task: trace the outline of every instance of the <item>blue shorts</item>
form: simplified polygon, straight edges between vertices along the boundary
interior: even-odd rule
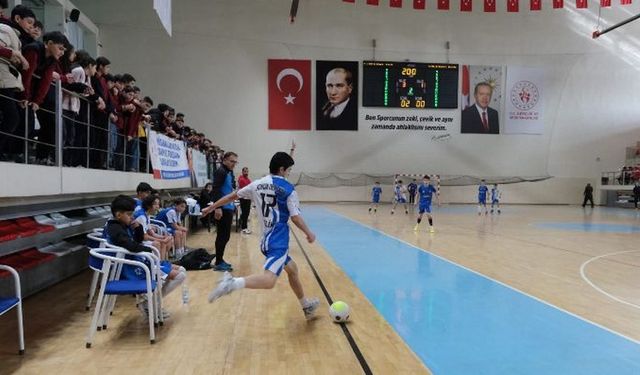
[[[486,205],[486,197],[484,198],[478,198],[478,203],[484,205]]]
[[[173,227],[169,226],[167,226],[167,231],[170,235],[175,236],[175,229]]]
[[[372,203],[376,203],[375,204],[379,203],[380,198],[379,197],[375,197],[372,199]]]
[[[499,200],[497,199],[493,199],[492,202],[492,204],[498,204],[499,202]]]
[[[262,252],[266,258],[263,268],[279,276],[282,271],[287,264],[293,259],[288,256],[288,248],[284,248],[282,249],[270,249]]]
[[[404,203],[402,204],[406,203],[406,199],[404,198],[397,198],[397,203]]]
[[[132,280],[145,280],[145,272],[141,267],[129,265],[123,265],[121,276],[121,279]],[[168,275],[172,269],[172,264],[168,261],[161,261],[160,270],[166,275]],[[132,256],[127,258],[129,259],[143,262],[149,267],[146,259],[140,257]]]
[[[420,203],[419,206],[419,214],[427,213],[431,213],[431,203],[426,204]]]

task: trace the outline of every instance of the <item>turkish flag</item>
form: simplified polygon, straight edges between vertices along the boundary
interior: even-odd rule
[[[372,5],[377,6],[379,5],[379,0],[366,0],[366,4],[368,5]]]
[[[472,0],[460,0],[460,11],[467,12],[471,12],[472,10]]]
[[[632,0],[621,0],[620,3],[622,5],[628,5],[632,4]]]
[[[273,130],[311,130],[311,60],[275,60],[269,59],[268,64],[268,92],[269,112],[268,129]]]
[[[553,7],[554,9],[558,9],[563,8],[563,0],[553,0]]]
[[[580,8],[580,9],[584,8],[588,8],[588,5],[587,0],[576,0],[576,8]]]
[[[541,0],[530,0],[530,10],[533,11],[540,11],[541,9]]]
[[[610,7],[611,5],[611,0],[601,0],[600,2],[600,6],[603,7]]]
[[[414,0],[413,3],[413,8],[416,9],[422,10],[426,8],[426,0]]]
[[[390,0],[390,7],[401,8],[402,6],[402,0]]]
[[[495,0],[484,0],[484,12],[495,12],[496,10],[496,4]]]
[[[437,0],[437,9],[442,10],[448,10],[450,9],[449,0]]]
[[[507,0],[507,12],[519,12],[519,0]]]

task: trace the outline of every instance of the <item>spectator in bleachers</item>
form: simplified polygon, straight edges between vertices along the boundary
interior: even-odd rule
[[[91,81],[91,85],[98,98],[96,102],[91,104],[89,109],[92,126],[89,128],[90,166],[91,168],[105,169],[107,165],[109,142],[108,144],[109,134],[109,122],[111,110],[111,103],[107,83],[104,76],[109,73],[111,62],[105,57],[98,57],[96,60],[96,72]]]
[[[24,91],[21,104],[22,108],[29,107],[29,123],[31,128],[33,113],[37,114],[40,128],[36,150],[36,157],[42,163],[53,164],[52,155],[53,148],[49,144],[55,144],[55,116],[46,111],[55,110],[55,93],[52,98],[51,83],[61,78],[57,71],[58,67],[58,62],[70,45],[67,39],[61,32],[54,31],[44,34],[42,42],[36,41],[23,47],[23,54],[29,65],[29,69],[22,77]],[[43,110],[39,111],[42,105]]]
[[[151,125],[151,117],[149,113],[153,106],[153,100],[147,96],[143,98],[141,103],[143,110],[144,116],[143,114],[142,120],[139,126],[139,155],[141,156],[139,162],[139,171],[144,172],[148,164],[147,150],[148,140],[147,136],[147,132]]]
[[[3,18],[0,22],[0,111],[2,114],[2,120],[0,123],[0,132],[5,133],[0,135],[0,161],[19,161],[20,157],[19,155],[20,141],[10,136],[24,134],[24,130],[20,131],[20,114],[16,102],[20,93],[24,91],[21,74],[22,71],[28,68],[28,63],[21,53],[21,47],[20,34],[25,32],[21,25],[13,20],[7,20]],[[4,4],[0,4],[1,7],[6,7],[6,0]],[[28,15],[34,13],[22,13]],[[17,18],[21,18],[19,14]]]
[[[37,20],[34,23],[31,34],[34,40],[39,40],[41,37],[43,33],[44,29],[44,27],[41,21]]]

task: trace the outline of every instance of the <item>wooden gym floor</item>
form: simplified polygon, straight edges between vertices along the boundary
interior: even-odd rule
[[[273,291],[242,290],[208,305],[205,298],[221,274],[211,271],[189,271],[191,301],[188,307],[181,306],[179,289],[164,300],[172,316],[157,332],[157,344],[149,345],[147,328],[130,297],[119,297],[108,331],[97,333],[92,349],[85,349],[85,337],[92,313],[83,311],[91,274],[87,271],[24,300],[26,356],[18,357],[15,313],[11,311],[0,319],[0,373],[39,374],[54,371],[63,374],[120,374],[124,373],[185,374],[349,374],[364,373],[363,364],[376,374],[429,374],[426,363],[433,363],[433,373],[448,373],[437,359],[425,358],[419,347],[404,339],[404,330],[381,312],[380,301],[374,301],[357,287],[364,280],[349,278],[352,270],[341,268],[331,244],[323,222],[313,210],[345,218],[377,231],[408,246],[412,245],[474,271],[540,300],[623,336],[636,343],[640,338],[640,252],[637,248],[640,219],[633,211],[602,208],[590,209],[568,206],[506,206],[501,215],[478,216],[473,206],[446,206],[434,212],[436,233],[427,233],[425,219],[419,231],[414,232],[415,217],[399,210],[391,217],[388,206],[381,206],[376,215],[367,213],[367,204],[329,204],[325,205],[303,205],[313,213],[308,221],[312,229],[318,227],[318,242],[309,245],[297,231],[300,243],[292,236],[290,254],[297,262],[307,294],[322,299],[318,319],[307,323],[286,280],[280,280]],[[234,265],[236,276],[260,271],[264,259],[258,248],[259,230],[253,222],[253,235],[245,236],[233,233],[224,258]],[[329,320],[327,300],[304,253],[309,259],[331,298],[347,301],[352,309],[348,330],[363,358],[359,360],[342,328]],[[215,233],[200,230],[189,237],[189,247],[205,247],[212,252]],[[520,373],[527,373],[528,361],[537,359],[524,356]],[[403,269],[393,270],[400,277],[408,277]],[[357,242],[361,239],[355,235],[344,244]]]

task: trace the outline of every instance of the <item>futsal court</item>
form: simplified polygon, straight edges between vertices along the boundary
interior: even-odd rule
[[[127,297],[120,298],[109,329],[99,334],[91,351],[83,345],[90,313],[84,311],[83,298],[91,275],[87,271],[24,301],[31,355],[19,358],[13,354],[14,342],[2,340],[0,358],[5,373],[42,373],[54,367],[59,373],[176,373],[358,373],[533,374],[548,373],[585,374],[637,374],[640,369],[640,300],[637,292],[639,255],[633,236],[640,227],[640,216],[629,210],[559,206],[505,206],[501,215],[477,215],[475,205],[446,205],[434,210],[436,233],[429,233],[425,226],[414,232],[414,213],[389,215],[390,205],[382,205],[376,214],[368,214],[366,204],[307,204],[302,211],[318,237],[316,244],[307,244],[295,230],[290,253],[298,263],[303,283],[310,293],[321,298],[319,318],[306,322],[283,276],[273,291],[241,291],[208,305],[206,298],[219,274],[209,271],[189,271],[191,303],[185,308],[175,295],[166,302],[173,315],[158,331],[158,344],[149,347],[145,323]],[[233,235],[229,249],[229,259],[237,268],[238,275],[260,270],[263,260],[256,237]],[[332,322],[328,314],[329,299],[347,301],[352,309],[350,321],[343,326]],[[13,337],[16,323],[9,317],[0,321],[1,337]],[[192,246],[206,246],[209,234],[200,232],[189,240]]]

